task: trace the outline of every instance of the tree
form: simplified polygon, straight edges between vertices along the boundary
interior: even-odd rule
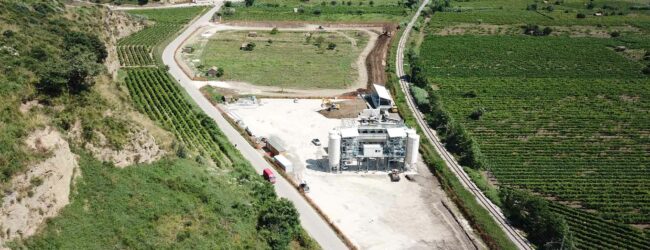
[[[254,4],[254,0],[245,0],[245,6],[249,7],[253,5]]]
[[[620,32],[618,31],[614,31],[610,33],[610,36],[613,38],[619,37],[620,36]]]
[[[282,198],[278,200],[271,201],[268,207],[261,212],[258,218],[257,227],[260,233],[272,249],[286,249],[291,240],[299,233],[300,229],[299,227],[300,223],[298,212],[289,200]]]
[[[321,9],[318,9],[318,8],[314,10],[313,13],[315,15],[320,15],[322,13]]]
[[[270,32],[271,35],[274,35],[279,33],[279,29],[278,31],[277,27],[274,27]]]
[[[223,76],[224,72],[224,69],[221,67],[220,66],[217,70],[216,75],[216,77],[220,77]]]
[[[579,19],[582,19],[586,17],[587,16],[583,13],[579,13],[575,16]]]
[[[329,42],[327,49],[330,50],[334,50],[337,46],[335,43],[331,42]]]
[[[138,4],[141,5],[146,5],[148,2],[148,0],[138,0]]]
[[[230,1],[225,1],[224,4],[225,7],[232,7],[232,2]]]

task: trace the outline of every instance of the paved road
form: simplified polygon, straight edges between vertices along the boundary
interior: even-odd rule
[[[403,34],[399,41],[396,60],[396,70],[397,74],[400,78],[400,85],[402,90],[407,96],[407,103],[410,109],[414,114],[419,125],[425,132],[427,138],[434,146],[437,153],[439,154],[466,189],[467,189],[475,196],[477,201],[485,208],[514,244],[520,249],[533,249],[524,236],[522,235],[507,222],[499,207],[493,204],[478,188],[448,151],[444,147],[434,130],[430,129],[425,121],[422,113],[416,108],[414,100],[409,91],[410,84],[404,79],[405,73],[403,67],[404,52],[409,34],[421,11],[430,0],[425,0],[422,4],[413,18],[405,29]]]
[[[193,32],[200,27],[208,23],[214,13],[218,11],[222,4],[220,1],[215,6],[202,16],[196,20],[173,41],[166,47],[163,53],[163,63],[169,66],[169,73],[178,80],[180,84],[206,114],[215,120],[219,127],[228,138],[230,142],[236,145],[244,157],[248,159],[257,171],[261,173],[262,169],[267,168],[272,168],[264,159],[257,150],[252,147],[248,143],[224,118],[221,114],[200,92],[192,83],[190,78],[184,73],[174,59],[175,52],[183,42]],[[323,219],[303,198],[294,187],[278,174],[276,172],[277,180],[275,186],[275,190],[278,195],[292,201],[300,214],[301,223],[303,227],[315,241],[317,241],[323,249],[346,249],[347,247]]]

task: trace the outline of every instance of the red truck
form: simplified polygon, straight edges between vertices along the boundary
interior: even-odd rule
[[[270,168],[265,168],[263,171],[263,177],[268,181],[273,184],[275,183],[275,177],[273,173]]]

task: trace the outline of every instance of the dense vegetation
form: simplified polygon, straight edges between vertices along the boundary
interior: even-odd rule
[[[413,90],[420,109],[428,113],[429,122],[443,137],[447,148],[457,155],[461,164],[494,174],[498,186],[531,190],[534,194],[501,191],[502,195],[532,202],[533,206],[511,206],[510,200],[488,195],[503,206],[507,214],[514,215],[536,211],[549,223],[556,217],[563,219],[554,224],[564,239],[571,238],[576,248],[596,248],[600,247],[647,249],[648,235],[620,223],[646,225],[650,222],[650,211],[648,161],[650,124],[646,118],[650,115],[650,105],[647,101],[650,94],[650,81],[643,72],[648,64],[643,55],[650,50],[645,23],[648,19],[647,11],[633,8],[620,2],[594,1],[595,6],[611,5],[605,9],[616,8],[624,14],[613,16],[588,16],[589,22],[616,25],[630,24],[639,28],[605,37],[598,35],[578,38],[561,35],[537,36],[524,36],[526,29],[535,18],[525,19],[530,15],[551,16],[538,24],[553,25],[554,29],[568,29],[575,22],[554,11],[529,11],[524,4],[505,1],[478,1],[446,4],[439,0],[431,7],[433,14],[429,32],[420,49],[419,58],[412,53],[411,79],[424,90]],[[445,25],[483,29],[495,24],[504,29],[520,29],[522,33],[496,36],[484,35],[463,35],[447,36],[439,30]],[[536,223],[533,217],[509,216],[511,220],[529,233],[529,239],[541,247],[558,240],[553,234],[529,226]],[[561,1],[554,9],[565,8],[570,12],[584,9],[572,1]],[[584,219],[600,225],[597,231],[585,225]],[[474,17],[478,13],[484,18],[477,23]],[[547,201],[537,198],[539,194],[554,201]],[[585,9],[587,13],[595,13],[600,10]],[[568,230],[560,230],[565,222]]]
[[[14,174],[22,170],[27,163],[37,157],[28,155],[20,143],[29,131],[40,124],[41,120],[29,119],[19,112],[20,102],[32,100],[40,100],[50,106],[68,104],[67,108],[57,112],[50,112],[46,114],[64,128],[69,125],[66,118],[78,113],[80,109],[85,108],[81,104],[85,98],[95,95],[90,90],[95,83],[95,77],[106,71],[102,64],[107,55],[107,50],[97,34],[90,31],[81,24],[88,22],[88,14],[93,13],[95,9],[82,9],[77,12],[76,20],[69,19],[64,16],[66,12],[63,4],[35,1],[1,1],[0,6],[0,78],[0,111],[0,185],[4,185]],[[96,122],[99,130],[104,122],[88,118],[87,122]],[[98,103],[90,106],[97,107],[102,100],[97,100]],[[34,34],[38,34],[38,39],[34,39]],[[97,110],[86,110],[91,113]]]
[[[218,176],[208,172],[205,166],[189,160],[163,160],[151,165],[144,165],[121,169],[97,161],[86,155],[82,155],[81,162],[83,177],[77,184],[73,202],[65,208],[59,217],[49,221],[43,233],[26,241],[23,246],[32,249],[100,249],[109,247],[138,249],[149,248],[195,248],[199,249],[214,248],[232,249],[237,248],[265,248],[266,242],[257,232],[258,219],[252,214],[261,214],[260,217],[279,216],[289,216],[289,219],[298,220],[295,208],[282,202],[271,202],[275,196],[266,182],[248,181],[241,179],[234,185],[225,180],[232,178],[228,173]],[[295,220],[291,225],[298,225]]]

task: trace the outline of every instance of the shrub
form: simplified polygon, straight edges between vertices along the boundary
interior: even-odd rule
[[[276,28],[278,27],[274,27],[270,32],[271,35],[274,35],[279,33],[278,29]]]
[[[620,32],[618,31],[614,31],[610,33],[610,36],[614,38],[618,37],[620,36]]]
[[[469,91],[463,94],[463,97],[468,98],[473,98],[477,97],[477,93],[473,90],[472,90],[470,91]]]
[[[329,3],[333,6],[337,4],[337,1],[333,0]]]
[[[481,107],[479,107],[479,108],[473,111],[469,116],[471,119],[475,120],[479,120],[484,113],[486,112],[485,108]]]
[[[313,12],[314,15],[319,15],[323,12],[321,10],[317,8],[317,10],[316,8]]]
[[[579,13],[575,16],[579,19],[582,19],[586,17],[587,16],[583,13]]]
[[[430,103],[429,96],[428,92],[424,89],[416,86],[411,86],[411,88],[410,89],[417,106],[423,113],[427,113],[430,109]]]
[[[148,2],[148,0],[138,0],[138,4],[141,5],[146,5]]]
[[[232,7],[232,2],[230,1],[225,1],[224,4],[225,7]]]
[[[330,50],[334,50],[337,46],[335,43],[331,42],[328,44],[328,45],[327,49]]]
[[[643,69],[642,72],[642,73],[646,75],[650,75],[650,66],[645,66],[647,67]]]
[[[253,5],[254,4],[254,0],[244,0],[245,4],[245,6],[249,7]]]

